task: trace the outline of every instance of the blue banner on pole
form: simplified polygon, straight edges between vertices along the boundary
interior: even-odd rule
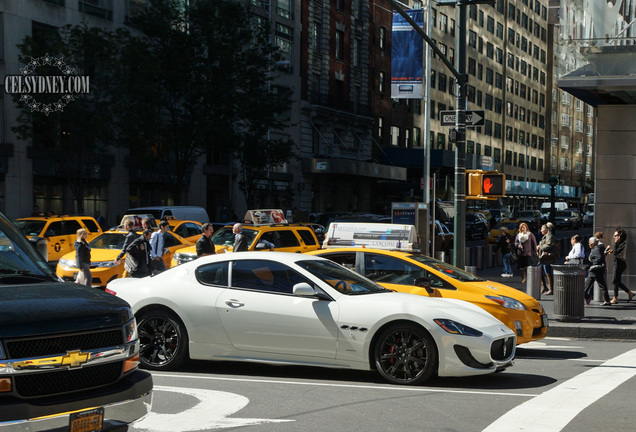
[[[391,98],[421,99],[423,95],[423,86],[422,84],[424,56],[424,40],[408,22],[398,12],[393,12],[391,67]],[[415,22],[418,26],[423,27],[423,22],[424,14],[423,10],[408,10],[407,13]]]

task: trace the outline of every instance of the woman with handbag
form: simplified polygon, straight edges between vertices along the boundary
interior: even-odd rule
[[[626,292],[628,296],[627,302],[631,301],[635,293],[625,286],[621,279],[623,273],[626,269],[626,234],[625,230],[619,227],[616,230],[613,236],[614,240],[614,248],[607,247],[606,252],[614,255],[614,265],[612,281],[614,289],[614,296],[610,303],[614,304],[618,303],[618,294],[619,288]]]
[[[528,225],[524,222],[522,222],[519,227],[519,231],[515,239],[515,248],[517,252],[518,262],[522,278],[521,284],[526,282],[527,267],[531,265],[534,254],[537,248],[537,244],[535,236],[530,231]]]
[[[606,274],[605,251],[597,237],[590,237],[589,240],[590,253],[588,258],[590,262],[590,266],[588,270],[588,276],[585,280],[585,301],[588,306],[593,297],[593,290],[595,280],[599,285],[605,302],[601,303],[602,306],[609,306],[612,304],[609,297],[608,288],[606,282]]]
[[[76,282],[91,287],[92,285],[92,276],[90,271],[91,255],[91,249],[87,242],[87,230],[82,228],[77,230],[77,239],[74,244],[76,255],[76,264],[78,269],[78,273]]]
[[[542,293],[546,293],[546,295],[553,295],[553,270],[551,265],[555,263],[558,257],[558,247],[554,237],[553,231],[554,225],[549,222],[541,226],[541,231],[542,237],[537,248],[537,252],[539,257],[539,261],[541,272]]]

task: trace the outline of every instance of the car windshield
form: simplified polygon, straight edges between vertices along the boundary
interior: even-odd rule
[[[25,283],[24,278],[29,278],[28,282],[34,282],[30,279],[36,278],[39,280],[59,280],[55,275],[53,271],[41,256],[21,232],[17,230],[5,216],[0,214],[0,284],[12,284]]]
[[[28,237],[33,236],[38,236],[43,230],[46,224],[46,220],[16,220],[14,223],[23,234]]]
[[[105,233],[100,235],[94,239],[89,243],[90,247],[94,249],[122,249],[125,239],[126,233],[121,233]]]
[[[298,261],[297,265],[306,270],[343,294],[354,295],[367,294],[391,291],[362,276],[335,263],[327,260],[305,260],[303,261]]]
[[[483,282],[484,280],[472,274],[446,263],[424,255],[416,254],[408,255],[408,257],[416,261],[432,268],[454,279],[465,282]]]
[[[214,245],[219,246],[232,246],[234,242],[235,237],[232,226],[227,226],[222,228],[217,231],[212,235],[211,239]],[[258,231],[248,228],[244,228],[242,232],[247,239],[248,245],[248,249],[251,245],[257,235]]]

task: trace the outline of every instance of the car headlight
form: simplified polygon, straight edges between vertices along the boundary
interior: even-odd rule
[[[517,300],[509,297],[503,296],[494,296],[486,295],[485,297],[497,303],[506,308],[521,310],[527,310],[524,304]]]
[[[138,339],[137,326],[136,321],[133,317],[133,319],[127,323],[123,326],[124,336],[124,338],[125,342],[129,342],[134,341]]]
[[[110,260],[112,261],[107,261],[95,262],[91,263],[91,267],[104,267],[109,268],[116,267],[118,264],[114,261]]]
[[[174,259],[177,263],[181,264],[192,261],[197,258],[196,255],[187,254],[175,253],[174,255]]]
[[[76,260],[62,259],[60,259],[58,263],[59,263],[60,266],[63,266],[71,268],[77,268]]]
[[[434,322],[444,329],[447,333],[469,336],[479,337],[483,335],[483,333],[477,330],[467,326],[455,321],[448,319],[434,319]]]

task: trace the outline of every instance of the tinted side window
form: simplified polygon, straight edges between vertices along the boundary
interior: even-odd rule
[[[297,238],[291,230],[280,230],[282,231],[277,231],[280,243],[280,247],[296,247],[300,245]]]
[[[194,236],[203,234],[202,233],[202,228],[198,225],[190,223],[186,223],[188,224],[185,224],[187,228],[187,232],[185,236],[186,237]]]
[[[206,284],[217,285],[227,287],[228,285],[228,272],[229,264],[226,262],[220,263],[209,264],[198,267],[195,274],[200,283]]]
[[[307,279],[288,267],[277,262],[262,260],[243,260],[233,262],[232,267],[232,287],[271,292],[292,294],[294,285],[301,282],[308,282]]]
[[[307,245],[316,245],[317,243],[315,237],[315,236],[312,231],[308,230],[298,230],[297,232],[300,236],[303,242]]]
[[[416,278],[425,277],[426,270],[413,264],[394,258],[382,255],[367,253],[365,256],[365,276],[378,283],[387,283],[405,285],[413,285]]]
[[[97,225],[93,220],[89,219],[82,219],[82,222],[91,233],[95,233],[100,231]]]
[[[169,247],[181,245],[181,242],[175,238],[172,234],[168,233],[165,233],[163,239],[164,237],[164,247]]]
[[[349,252],[345,253],[331,253],[320,256],[327,259],[328,259],[334,262],[350,269],[355,270],[356,254],[355,252]]]
[[[61,221],[56,221],[58,222],[52,222],[46,227],[45,231],[44,236],[48,237],[53,236],[58,236],[63,234],[63,226]]]
[[[63,234],[66,235],[76,235],[77,231],[78,230],[82,228],[82,227],[78,221],[74,220],[66,220],[63,225],[64,226],[63,230]]]

